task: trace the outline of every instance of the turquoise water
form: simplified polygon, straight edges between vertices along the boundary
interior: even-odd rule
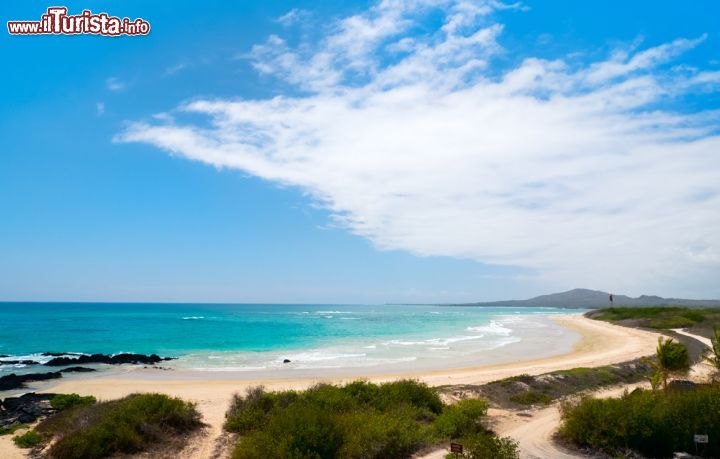
[[[550,337],[562,335],[544,316],[558,313],[567,314],[568,310],[548,308],[488,308],[400,305],[254,305],[35,303],[2,303],[0,310],[0,354],[43,360],[38,354],[45,352],[117,353],[122,352],[152,353],[179,358],[176,365],[203,370],[245,370],[268,369],[282,365],[283,358],[290,358],[296,368],[320,368],[388,364],[412,361],[431,355],[439,359],[500,348],[534,337],[537,330]],[[16,371],[18,367],[0,366],[0,372]]]

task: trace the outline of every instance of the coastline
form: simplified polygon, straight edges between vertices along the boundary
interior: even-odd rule
[[[404,378],[418,379],[432,386],[452,384],[479,384],[523,373],[536,374],[577,367],[595,367],[630,360],[652,354],[657,344],[658,333],[623,327],[590,319],[577,315],[552,316],[562,326],[579,333],[581,337],[570,352],[550,357],[448,370],[390,373],[381,375],[365,376],[361,374],[338,377],[331,374],[321,374],[312,378],[285,378],[254,380],[228,378],[228,374],[212,374],[213,378],[202,372],[193,378],[179,379],[175,372],[151,371],[131,371],[118,375],[85,376],[63,380],[43,386],[38,392],[76,393],[83,395],[93,395],[100,399],[112,399],[138,392],[159,392],[196,402],[208,426],[205,435],[190,444],[184,456],[201,458],[213,456],[216,440],[221,437],[224,416],[234,393],[242,393],[249,387],[263,385],[269,390],[303,389],[320,382],[342,383],[358,379],[380,382]]]

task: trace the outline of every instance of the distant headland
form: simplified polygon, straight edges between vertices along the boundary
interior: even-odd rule
[[[598,308],[610,306],[610,293],[601,291],[581,288],[577,288],[568,291],[544,295],[524,300],[510,300],[452,304],[454,306],[504,306],[519,307],[524,306],[570,308]],[[653,295],[642,295],[636,298],[623,295],[613,294],[613,306],[629,306],[633,307],[654,306],[714,307],[720,307],[720,300],[709,299],[705,300],[670,298],[665,298]]]

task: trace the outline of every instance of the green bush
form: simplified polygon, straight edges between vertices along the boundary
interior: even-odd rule
[[[687,328],[693,326],[696,322],[683,316],[676,316],[674,317],[668,317],[655,319],[649,322],[649,327],[657,329],[668,329]]]
[[[688,391],[664,391],[658,392],[637,390],[620,398],[608,399],[585,398],[575,403],[565,403],[562,407],[563,422],[559,432],[561,436],[577,445],[603,451],[609,454],[619,454],[627,447],[649,457],[669,457],[676,451],[694,451],[693,433],[707,434],[712,438],[720,438],[720,387],[707,386]],[[720,442],[711,442],[704,453],[711,456],[720,456]]]
[[[5,426],[0,426],[0,436],[13,434],[18,430],[24,428],[28,427],[27,426],[26,424],[18,423],[13,423],[13,424]]]
[[[464,452],[459,457],[465,459],[519,459],[518,443],[508,437],[497,437],[485,432],[481,432],[463,440]],[[451,453],[445,456],[448,459],[456,459],[455,454]]]
[[[341,387],[322,384],[301,392],[294,391],[267,393],[261,388],[250,389],[244,397],[235,396],[227,415],[225,430],[242,434],[232,454],[235,459],[266,457],[311,458],[387,458],[408,457],[428,445],[445,441],[460,435],[471,435],[484,430],[478,420],[486,414],[487,404],[479,400],[465,400],[455,405],[445,406],[434,389],[416,381],[401,381],[379,384],[358,381]]]
[[[537,391],[528,391],[509,397],[510,401],[521,404],[526,405],[530,405],[541,404],[546,405],[552,402],[552,397]]]
[[[693,308],[673,306],[664,306],[662,307],[616,307],[600,309],[589,314],[591,318],[608,321],[616,321],[633,320],[637,324],[658,329],[684,328],[701,326],[707,329],[720,324],[720,308]]]
[[[72,407],[90,405],[96,403],[96,398],[92,396],[81,396],[75,393],[71,394],[56,394],[50,401],[51,408],[61,411]]]
[[[59,438],[50,448],[49,455],[56,459],[75,458],[100,458],[118,454],[130,454],[148,450],[174,438],[178,435],[190,432],[201,427],[200,416],[193,404],[161,394],[134,394],[119,400],[81,406],[76,405],[74,409],[63,411],[40,423],[37,428],[42,433]]]
[[[43,440],[42,436],[37,432],[33,430],[29,430],[29,431],[22,435],[17,436],[13,438],[14,443],[21,448],[32,448],[40,444]]]
[[[464,435],[478,431],[478,422],[487,413],[487,403],[481,400],[473,399],[467,399],[446,407],[440,415],[436,419],[434,424],[439,433],[445,437],[454,438],[458,438]]]

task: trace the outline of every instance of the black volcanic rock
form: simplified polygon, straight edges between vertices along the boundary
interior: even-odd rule
[[[36,421],[38,417],[45,416],[54,412],[49,402],[56,394],[43,394],[29,393],[18,397],[7,397],[0,404],[0,426],[4,426],[11,425],[15,423],[31,423]]]
[[[0,364],[5,365],[14,365],[18,364],[29,365],[39,365],[40,363],[36,361],[30,360],[0,360]]]
[[[71,372],[75,372],[79,373],[84,372],[92,372],[97,371],[96,369],[78,366],[73,366],[75,367],[71,367],[60,370],[61,373]]]
[[[283,363],[291,363],[291,360],[289,359],[284,359]]]
[[[45,373],[28,374],[22,375],[12,374],[0,377],[0,391],[16,389],[24,387],[25,383],[61,378],[62,374],[59,372],[49,372]]]
[[[148,355],[140,354],[122,353],[124,354],[110,355],[103,354],[81,355],[77,357],[56,357],[44,364],[47,366],[60,366],[98,363],[115,365],[118,364],[137,364],[152,365],[167,360],[171,360],[174,358],[163,358],[155,354]]]

